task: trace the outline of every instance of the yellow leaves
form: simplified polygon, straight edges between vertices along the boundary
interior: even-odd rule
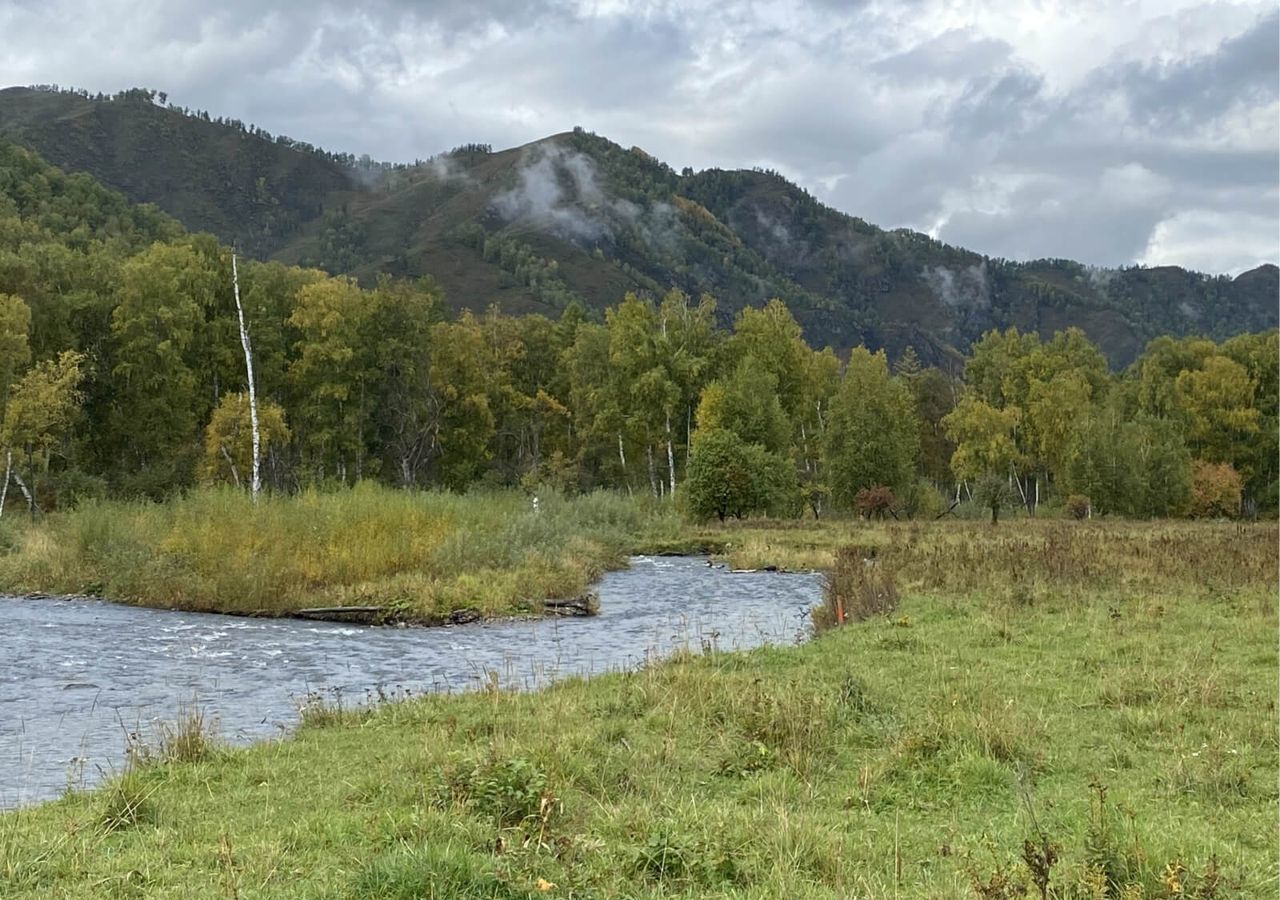
[[[81,399],[80,385],[84,355],[74,351],[63,351],[56,360],[44,360],[28,371],[14,387],[6,405],[1,437],[5,445],[31,452],[48,453],[71,426]]]
[[[540,877],[535,881],[535,888],[540,892],[549,892],[555,889],[558,885]]]

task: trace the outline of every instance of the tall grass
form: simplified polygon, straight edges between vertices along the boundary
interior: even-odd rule
[[[538,610],[543,599],[578,595],[606,569],[618,567],[644,534],[668,536],[679,531],[678,519],[665,507],[604,493],[578,498],[543,495],[536,511],[527,496],[512,491],[460,495],[437,492],[403,492],[366,484],[350,490],[263,498],[255,505],[244,493],[229,489],[200,490],[167,503],[93,501],[17,533],[0,559],[0,586],[9,590],[94,594],[143,605],[246,614],[281,615],[305,607],[354,604],[383,606],[399,618],[435,622],[462,608],[493,615]]]

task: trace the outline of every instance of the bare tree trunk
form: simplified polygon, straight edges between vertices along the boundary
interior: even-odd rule
[[[232,475],[235,486],[238,489],[242,486],[238,470],[231,456],[224,445],[220,443],[219,448],[225,460],[228,464]]]
[[[657,477],[652,444],[647,442],[646,447],[646,455],[648,475],[652,493],[655,498],[660,497],[659,482]]]
[[[618,449],[618,453],[622,470],[625,478],[626,466],[626,460],[623,439],[621,432],[617,432]]]
[[[9,483],[11,479],[12,467],[12,451],[10,449],[6,451],[6,468],[4,482],[0,489],[0,516],[4,515],[3,514]]]
[[[37,509],[34,497],[16,469],[12,470],[12,478],[18,485],[24,497],[28,503],[30,515],[34,519],[36,516]]]
[[[1026,489],[1025,489],[1021,477],[1017,476],[1011,466],[1010,473],[1010,481],[1017,486],[1024,506],[1029,508]]]
[[[255,503],[261,490],[261,470],[260,466],[261,444],[252,353],[250,339],[243,312],[238,281],[238,269],[236,256],[233,252],[232,258],[233,280],[233,289],[238,318],[239,330],[246,366],[251,427],[252,457],[251,495]],[[238,486],[240,481],[237,474],[236,481]]]

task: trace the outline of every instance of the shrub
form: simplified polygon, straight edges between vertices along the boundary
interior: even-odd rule
[[[1077,520],[1083,520],[1089,517],[1090,511],[1090,501],[1088,497],[1080,494],[1073,494],[1067,498],[1065,506],[1067,513],[1073,518]]]
[[[1006,479],[998,475],[990,474],[982,478],[977,484],[973,493],[975,501],[982,507],[991,511],[991,524],[997,524],[1000,509],[1013,504],[1014,494],[1013,490]]]
[[[700,521],[716,517],[722,522],[726,517],[742,518],[753,513],[767,511],[793,512],[799,496],[794,470],[790,461],[755,444],[748,444],[729,429],[713,428],[695,435],[694,453],[685,485],[685,498],[689,514]]]
[[[949,508],[949,500],[939,490],[932,480],[926,478],[919,478],[910,488],[906,497],[902,498],[907,512],[910,517],[928,520],[936,519]]]
[[[1239,514],[1242,492],[1242,480],[1240,474],[1228,463],[1214,464],[1198,459],[1192,465],[1192,495],[1190,513],[1192,517],[1229,517]]]
[[[857,512],[865,518],[874,518],[883,519],[885,515],[894,513],[898,504],[897,499],[891,489],[882,485],[877,485],[868,488],[864,488],[858,491],[854,499],[854,506]]]
[[[857,621],[890,612],[897,606],[898,596],[893,570],[883,561],[859,547],[847,546],[838,550],[832,567],[825,577],[824,602],[813,610],[812,616],[815,629],[820,632],[850,620]]]
[[[557,806],[557,799],[547,791],[548,777],[535,763],[521,756],[504,760],[493,760],[470,767],[456,767],[441,773],[441,782],[437,791],[437,800],[471,808],[495,821],[498,827],[510,827],[520,825],[530,820],[545,824]]]

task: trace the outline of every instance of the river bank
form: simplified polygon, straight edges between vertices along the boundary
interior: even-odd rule
[[[565,682],[536,693],[494,691],[410,700],[367,711],[316,707],[292,739],[237,751],[189,741],[185,760],[153,760],[99,791],[0,816],[0,873],[15,896],[141,896],[384,897],[899,897],[1013,896],[1017,886],[1038,894],[1029,860],[1045,860],[1056,897],[1263,897],[1276,881],[1276,527],[1057,522],[987,530],[887,525],[862,529],[863,544],[897,572],[899,608],[798,647],[689,655],[629,673]],[[777,540],[768,528],[717,532],[729,544],[764,548]]]
[[[39,524],[6,523],[0,553],[0,590],[15,594],[87,595],[148,607],[252,616],[289,616],[320,607],[377,608],[379,620],[428,625],[544,613],[546,601],[579,599],[605,573],[625,566],[628,555],[653,549],[695,550],[677,513],[669,507],[604,493],[575,498],[547,496],[535,508],[528,496],[511,491],[460,495],[437,492],[403,492],[366,484],[351,490],[263,498],[255,505],[243,492],[205,488],[165,503],[88,502],[69,512],[50,515]]]

